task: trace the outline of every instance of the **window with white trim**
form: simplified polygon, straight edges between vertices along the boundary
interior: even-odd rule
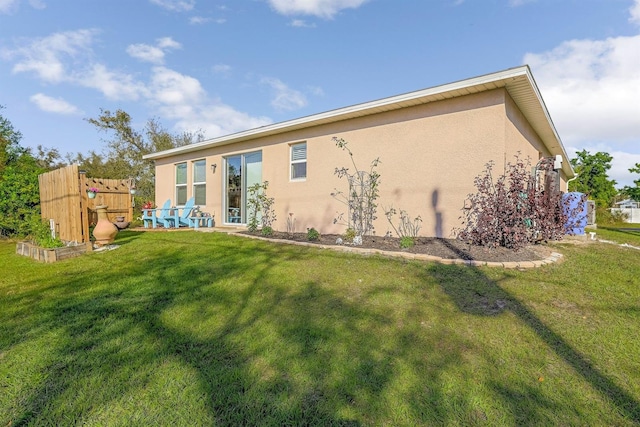
[[[176,202],[176,206],[182,206],[186,204],[187,198],[187,163],[180,163],[176,165],[176,174],[175,172],[176,180],[176,194],[175,198]]]
[[[202,159],[193,162],[193,193],[195,205],[206,205],[206,160]]]
[[[301,143],[297,143],[290,146],[290,165],[291,163],[290,172],[290,180],[302,180],[306,179],[307,173],[307,145],[305,141]]]

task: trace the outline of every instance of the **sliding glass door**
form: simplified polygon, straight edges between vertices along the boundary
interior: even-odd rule
[[[226,175],[224,192],[225,196],[225,217],[224,222],[228,224],[246,224],[247,220],[247,189],[253,185],[262,182],[262,154],[260,150],[256,152],[249,153],[233,156],[225,157],[225,175]]]

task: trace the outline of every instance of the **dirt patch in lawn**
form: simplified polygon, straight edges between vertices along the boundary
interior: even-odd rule
[[[517,262],[542,260],[548,257],[552,251],[544,245],[536,245],[528,246],[518,251],[507,249],[502,247],[493,249],[470,245],[455,239],[433,238],[422,237],[417,238],[413,247],[405,249],[400,249],[400,239],[392,237],[381,237],[371,236],[363,238],[363,244],[355,247],[365,249],[376,249],[391,252],[401,252],[430,255],[446,259],[457,259],[493,262]],[[290,235],[282,232],[276,232],[266,238],[287,241],[306,242],[314,244],[332,246],[351,246],[353,245],[336,243],[341,235],[321,235],[318,241],[308,241],[306,233],[294,233]],[[261,237],[260,233],[242,233]]]

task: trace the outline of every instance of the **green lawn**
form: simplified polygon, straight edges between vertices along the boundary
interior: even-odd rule
[[[589,231],[596,231],[596,238],[629,244],[640,248],[640,224],[624,224],[616,227],[610,226],[600,226],[595,230],[586,230]]]
[[[0,426],[31,425],[170,425],[174,426],[223,425],[387,425],[391,426],[454,425],[588,425],[627,426],[640,424],[640,251],[602,243],[557,245],[554,249],[565,254],[564,262],[526,271],[467,267],[403,261],[261,242],[222,234],[187,232],[163,233],[120,232],[118,249],[50,264],[40,264],[14,254],[16,244],[0,240]]]

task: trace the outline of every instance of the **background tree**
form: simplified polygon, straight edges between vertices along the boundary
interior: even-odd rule
[[[29,150],[19,145],[22,134],[15,130],[9,120],[0,115],[0,234],[7,236],[24,236],[29,234],[34,222],[40,220],[38,175],[45,171],[38,163]]]
[[[633,200],[640,202],[640,178],[634,181],[635,187],[627,186],[622,190],[624,194]],[[629,173],[635,173],[640,174],[640,163],[636,163],[635,166],[629,169]]]
[[[144,155],[185,145],[204,140],[202,132],[175,134],[171,134],[154,119],[149,119],[143,130],[138,131],[133,128],[130,115],[124,111],[119,109],[114,112],[101,109],[100,115],[96,118],[86,119],[101,131],[110,133],[112,137],[106,141],[107,145],[106,149],[101,155],[93,150],[86,154],[77,154],[73,160],[79,164],[81,169],[86,170],[88,177],[94,177],[120,179],[131,177],[135,179],[137,188],[136,198],[139,206],[145,201],[154,200],[155,194],[155,168],[154,161],[142,159]]]
[[[607,172],[611,167],[612,156],[604,152],[598,152],[592,156],[586,149],[576,153],[577,157],[570,160],[571,163],[578,175],[576,180],[569,182],[569,191],[576,191],[587,194],[589,198],[595,201],[597,206],[603,208],[609,207],[613,199],[618,192],[615,188],[616,181],[609,179]]]

